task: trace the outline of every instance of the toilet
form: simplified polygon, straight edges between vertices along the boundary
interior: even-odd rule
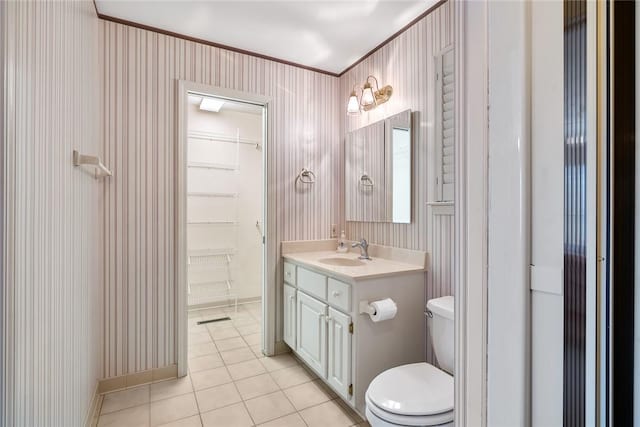
[[[432,343],[440,368],[424,362],[399,366],[386,370],[374,378],[370,384],[365,395],[366,407],[366,418],[372,427],[427,426],[453,426],[454,388],[453,368],[454,356],[454,299],[452,295],[439,298],[427,302],[428,326]]]

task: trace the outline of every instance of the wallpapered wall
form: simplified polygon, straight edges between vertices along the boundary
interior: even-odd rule
[[[114,169],[114,176],[105,190],[105,294],[104,376],[109,377],[176,363],[175,332],[174,231],[174,195],[176,83],[180,79],[264,95],[271,98],[268,127],[271,156],[268,161],[269,183],[275,194],[275,233],[278,250],[280,241],[329,238],[331,224],[344,224],[343,143],[346,132],[408,108],[414,110],[414,211],[412,224],[348,223],[348,238],[363,236],[375,243],[425,250],[435,249],[429,231],[436,223],[426,202],[432,200],[434,193],[433,172],[433,55],[452,44],[453,15],[448,1],[341,77],[337,78],[310,71],[111,22],[104,22],[104,61],[106,68],[103,90],[105,117],[104,139],[106,160]],[[387,104],[359,118],[346,118],[346,101],[353,83],[363,81],[368,74],[375,74],[382,84],[392,84],[395,94]],[[438,263],[439,267],[429,275],[429,297],[452,293],[451,261],[448,257]],[[303,166],[313,170],[319,179],[312,189],[295,188],[294,177]],[[453,221],[437,221],[447,227],[443,233],[451,233]],[[281,298],[281,284],[276,297]]]
[[[102,224],[103,220],[103,183],[94,178],[92,168],[72,166],[72,150],[91,155],[101,155],[103,145],[100,135],[101,112],[100,89],[102,66],[99,56],[102,25],[97,17],[92,3],[62,0],[53,2],[3,2],[0,6],[0,51],[3,119],[6,126],[0,127],[2,138],[0,146],[0,217],[2,256],[0,291],[1,316],[0,351],[4,360],[0,364],[0,425],[13,426],[83,425],[98,380],[102,375],[102,313],[100,299],[103,288]]]
[[[104,22],[104,58],[106,72],[103,90],[105,114],[105,159],[114,169],[114,176],[105,189],[105,252],[106,258],[104,308],[105,315],[104,376],[109,377],[176,363],[175,331],[174,228],[175,199],[176,96],[177,83],[180,79],[264,95],[271,98],[268,117],[269,169],[268,184],[274,190],[274,234],[278,243],[283,240],[318,239],[330,237],[331,224],[342,224],[342,147],[338,123],[343,112],[337,78],[274,62],[111,22]],[[316,172],[317,182],[312,188],[302,191],[294,186],[294,178],[303,166]],[[279,285],[277,299],[282,299]]]

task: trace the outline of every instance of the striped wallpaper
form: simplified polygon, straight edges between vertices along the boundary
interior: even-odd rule
[[[355,116],[341,115],[342,135],[410,108],[413,113],[413,208],[411,224],[395,224],[380,222],[347,222],[347,238],[354,240],[365,237],[372,243],[428,251],[431,255],[430,271],[427,275],[427,299],[453,294],[453,243],[454,223],[452,215],[441,215],[442,212],[452,212],[452,207],[431,206],[427,203],[436,201],[435,92],[435,67],[434,56],[453,45],[453,5],[448,1],[340,77],[340,105],[345,112],[348,97],[354,84],[362,84],[370,73],[375,76],[381,86],[392,85],[394,92],[389,101],[374,110]],[[431,342],[427,340],[427,361],[433,361]]]
[[[3,85],[2,109],[3,121],[6,126],[2,128],[0,209],[2,213],[1,324],[0,340],[4,357],[0,370],[0,426],[78,426],[83,424],[102,368],[102,316],[101,303],[103,256],[102,249],[103,191],[110,183],[95,180],[89,170],[72,166],[72,151],[76,149],[86,154],[101,155],[103,146],[100,136],[101,108],[99,88],[102,68],[98,54],[102,31],[92,3],[60,0],[54,2],[2,1],[0,21]]]
[[[362,235],[374,243],[434,251],[440,243],[428,234],[433,220],[425,203],[433,198],[433,101],[433,54],[451,43],[452,19],[448,2],[340,78],[330,76],[115,23],[97,20],[89,2],[6,2],[3,25],[5,55],[14,65],[5,69],[12,93],[7,93],[7,142],[3,156],[3,206],[7,206],[4,222],[4,309],[13,308],[17,316],[3,318],[5,346],[15,346],[14,357],[5,360],[3,373],[14,373],[4,380],[7,408],[2,411],[4,419],[54,422],[73,420],[86,412],[95,378],[122,375],[176,363],[175,332],[175,301],[174,180],[176,133],[176,92],[179,79],[265,95],[271,98],[268,129],[271,146],[269,185],[274,190],[276,248],[282,240],[328,239],[332,224],[344,224],[343,141],[346,132],[409,108],[415,111],[414,220],[413,224],[350,223],[347,228],[350,239]],[[367,74],[375,74],[382,84],[392,84],[395,94],[387,104],[359,118],[348,118],[344,113],[351,84],[363,81]],[[103,184],[69,166],[72,148],[103,155],[115,175]],[[314,187],[296,188],[293,180],[302,166],[313,170],[318,178]],[[445,272],[434,265],[432,287],[443,294],[452,291]],[[39,388],[24,375],[50,373],[53,379],[47,387]],[[99,110],[103,109],[102,138],[96,135]],[[64,390],[73,390],[77,398],[58,401]],[[62,358],[62,349],[74,348],[71,357]],[[47,358],[24,358],[26,354],[49,354]],[[39,100],[26,105],[18,101],[26,98]],[[33,399],[11,398],[31,393]],[[63,303],[71,310],[54,311]],[[452,227],[452,221],[440,221],[443,227]],[[28,125],[34,121],[45,124],[36,128]],[[33,366],[24,366],[24,360],[33,360]],[[271,262],[278,264],[279,252]],[[451,229],[440,229],[443,236]]]
[[[103,92],[105,115],[104,137],[106,162],[114,168],[114,176],[105,190],[105,217],[104,368],[103,377],[110,377],[176,363],[175,332],[175,300],[174,263],[175,259],[174,222],[175,202],[176,94],[178,79],[264,95],[271,98],[268,127],[268,140],[270,144],[269,185],[275,190],[275,231],[278,255],[271,262],[275,265],[279,259],[279,242],[285,240],[329,238],[332,224],[343,224],[342,192],[343,158],[339,121],[344,112],[337,78],[132,27],[104,21],[104,60],[106,65]],[[313,171],[317,176],[316,185],[302,189],[294,187],[294,178],[303,166]]]
[[[415,111],[414,223],[406,225],[375,223],[350,223],[347,227],[349,238],[364,236],[374,243],[424,250],[436,250],[428,233],[429,218],[426,203],[434,198],[433,133],[433,55],[452,43],[453,19],[449,2],[439,8],[340,78],[333,77],[286,65],[111,22],[104,22],[103,60],[106,65],[103,92],[105,114],[104,135],[106,161],[114,168],[114,177],[105,189],[105,207],[104,378],[176,363],[175,333],[174,232],[174,179],[176,132],[176,92],[178,79],[271,96],[268,127],[271,150],[269,184],[274,191],[277,256],[271,262],[276,265],[279,259],[279,241],[329,238],[331,224],[344,224],[343,139],[347,132],[409,108]],[[347,98],[353,83],[363,81],[368,74],[374,74],[382,84],[392,84],[395,93],[387,104],[359,118],[347,118],[345,111]],[[302,166],[311,169],[318,176],[314,187],[295,188],[294,178]],[[433,285],[444,294],[453,292],[450,277],[433,270],[433,275],[443,281]],[[451,228],[453,222],[442,223]]]
[[[378,121],[407,109],[413,110],[414,163],[413,216],[412,224],[398,224],[363,222],[348,222],[347,237],[354,240],[363,236],[374,243],[426,251],[429,247],[427,232],[427,202],[435,200],[435,165],[434,126],[435,114],[434,55],[453,44],[453,15],[451,5],[448,1],[345,74],[340,79],[340,106],[345,112],[348,97],[354,84],[362,84],[370,73],[377,78],[381,87],[388,84],[393,87],[393,94],[388,102],[373,110],[357,116],[341,115],[342,134]]]

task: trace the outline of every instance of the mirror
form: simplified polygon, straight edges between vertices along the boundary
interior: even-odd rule
[[[386,119],[348,133],[345,143],[345,203],[347,221],[411,223],[412,165],[412,144],[411,111],[407,110]]]

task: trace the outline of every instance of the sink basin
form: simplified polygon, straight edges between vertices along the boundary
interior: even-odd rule
[[[352,267],[366,265],[362,260],[350,258],[332,257],[328,258],[324,258],[317,260],[320,262],[328,265],[339,266],[347,266]]]

